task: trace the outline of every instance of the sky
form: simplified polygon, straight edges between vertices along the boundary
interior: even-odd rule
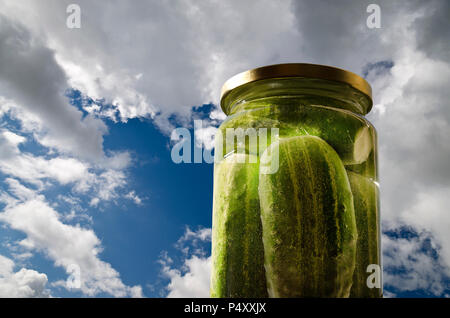
[[[213,165],[209,163],[174,163],[170,152],[178,140],[174,128],[185,128],[198,138],[191,145],[209,150],[216,129],[225,116],[218,106],[220,89],[226,79],[239,72],[264,65],[292,62],[325,64],[343,68],[364,76],[373,87],[374,107],[367,117],[378,131],[380,173],[384,294],[388,297],[450,297],[450,105],[450,2],[445,0],[415,1],[310,1],[238,0],[130,1],[0,0],[0,297],[208,297],[209,289]],[[369,28],[367,8],[373,2],[380,7],[381,28]],[[67,9],[70,4],[77,4],[81,11],[80,28],[68,28],[67,20],[73,11]],[[203,128],[194,134],[194,120],[202,120]]]

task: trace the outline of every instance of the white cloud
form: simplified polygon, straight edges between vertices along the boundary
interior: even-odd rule
[[[410,225],[417,229],[431,232],[433,236],[433,240],[440,246],[439,255],[446,266],[447,274],[450,280],[450,245],[447,243],[450,242],[450,219],[448,216],[448,211],[442,207],[450,205],[450,187],[445,187],[447,188],[425,190],[419,193],[416,198],[416,202],[408,209],[401,214],[402,223]]]
[[[63,215],[57,212],[40,192],[54,184],[71,185],[73,194],[93,196],[92,200],[110,201],[120,195],[117,190],[126,185],[124,170],[130,165],[131,158],[128,152],[104,153],[102,145],[106,127],[102,121],[90,115],[86,116],[69,104],[64,92],[69,86],[66,76],[54,57],[54,52],[47,48],[43,40],[22,25],[0,15],[0,99],[0,115],[2,119],[8,118],[20,122],[19,130],[11,131],[7,121],[3,122],[0,129],[0,171],[8,176],[5,180],[10,195],[5,192],[0,193],[0,199],[6,206],[0,214],[0,220],[11,228],[24,233],[26,237],[19,245],[28,251],[16,256],[23,259],[29,256],[31,251],[42,252],[67,271],[71,264],[78,264],[82,272],[81,292],[90,296],[102,293],[118,296],[142,297],[141,286],[126,286],[121,280],[118,272],[99,258],[101,243],[92,230],[66,224],[62,220],[73,220],[76,216],[91,220],[88,215],[80,215],[73,210]],[[12,272],[0,280],[6,287],[0,291],[13,296],[41,296],[38,289],[47,283],[47,276],[23,268],[16,273]],[[30,136],[41,146],[44,156],[22,151],[21,145],[30,140]],[[18,179],[36,186],[34,190],[21,184]]]
[[[209,150],[214,148],[214,139],[217,129],[216,127],[212,126],[207,126],[196,130],[195,133],[196,146],[200,148],[204,147],[205,149]]]
[[[56,265],[64,268],[70,274],[69,268],[75,264],[81,268],[81,290],[85,295],[93,296],[99,293],[106,293],[117,297],[132,296],[141,296],[142,294],[140,286],[127,286],[121,281],[119,273],[108,263],[101,260],[99,256],[102,250],[101,242],[91,229],[82,228],[78,225],[72,226],[63,223],[58,212],[48,205],[42,196],[37,195],[31,198],[27,193],[24,200],[7,200],[4,212],[0,213],[0,221],[6,223],[13,229],[24,233],[26,238],[20,241],[20,245],[28,249],[44,252]]]
[[[442,283],[450,279],[449,273],[446,269],[444,264],[434,255],[430,247],[435,251],[440,248],[433,243],[433,237],[428,233],[423,232],[415,236],[408,238],[394,238],[384,235],[383,242],[385,252],[383,256],[384,266],[386,270],[383,275],[384,283],[385,286],[392,287],[400,291],[413,291],[422,290],[431,295],[442,296],[448,286],[446,286]]]
[[[80,194],[89,194],[94,196],[96,202],[97,200],[110,201],[121,196],[117,190],[126,186],[126,175],[124,171],[129,165],[131,161],[129,153],[125,152],[113,153],[109,156],[94,164],[67,156],[58,156],[50,159],[43,156],[36,156],[30,153],[23,152],[19,149],[19,145],[27,140],[25,137],[16,134],[6,129],[0,130],[0,171],[7,175],[17,178],[35,185],[42,189],[46,188],[49,181],[55,181],[61,185],[73,185],[73,192]],[[135,201],[140,198],[134,192]],[[96,206],[99,202],[90,205]]]
[[[11,178],[7,178],[6,177],[5,182],[9,187],[9,192],[15,196],[17,198],[22,201],[33,199],[38,196],[35,191],[32,190],[22,185],[18,180]],[[8,202],[13,202],[10,200],[8,200]]]
[[[178,250],[182,252],[183,259],[181,268],[174,267],[174,262],[172,258],[168,256],[167,252],[163,253],[159,261],[162,266],[162,275],[170,280],[169,284],[165,288],[168,292],[167,297],[171,298],[190,297],[209,297],[210,276],[211,268],[211,257],[205,256],[205,252],[200,243],[209,243],[211,239],[211,228],[201,228],[194,232],[187,226],[185,232],[175,245]]]
[[[125,194],[125,198],[127,198],[133,201],[136,205],[141,205],[142,203],[142,199],[134,192],[136,191],[133,191],[129,192],[126,196]]]
[[[47,43],[56,53],[56,60],[67,75],[69,83],[94,98],[104,98],[114,104],[122,120],[139,116],[154,117],[162,130],[167,131],[171,127],[166,118],[175,113],[183,117],[191,114],[191,107],[201,105],[205,102],[217,101],[221,85],[226,78],[244,69],[282,60],[295,59],[298,40],[295,25],[295,17],[290,9],[290,3],[267,0],[250,2],[234,1],[216,1],[200,4],[195,1],[180,1],[168,3],[154,1],[129,4],[116,2],[106,5],[89,1],[79,1],[83,17],[83,27],[78,32],[65,28],[65,8],[71,1],[47,2],[45,6],[35,1],[20,2],[4,0],[4,10],[10,17],[27,21],[27,25],[38,35],[45,34]]]
[[[368,1],[343,0],[338,5],[333,1],[214,1],[206,3],[195,1],[129,3],[114,1],[108,5],[79,0],[83,17],[83,27],[79,31],[65,28],[65,8],[69,1],[26,1],[0,0],[2,11],[8,18],[1,18],[0,75],[0,113],[19,117],[25,128],[36,132],[36,138],[45,145],[56,148],[65,153],[77,153],[79,158],[101,161],[104,156],[102,142],[105,131],[104,125],[94,114],[123,120],[134,117],[152,117],[163,131],[169,133],[172,128],[167,119],[173,115],[183,124],[191,123],[192,106],[218,101],[219,89],[228,77],[240,71],[261,65],[285,62],[309,62],[335,65],[361,74],[370,64],[389,60],[394,66],[385,72],[370,71],[368,77],[374,88],[375,108],[369,116],[379,131],[382,216],[385,227],[413,226],[418,232],[428,231],[441,246],[440,251],[446,268],[450,267],[448,234],[445,229],[450,219],[445,213],[450,182],[449,143],[450,130],[449,91],[447,87],[450,79],[449,42],[449,2],[444,0],[418,1],[380,1],[382,22],[382,29],[368,29],[366,25]],[[71,85],[94,98],[103,98],[113,104],[112,108],[91,107],[90,116],[84,117],[62,97],[61,90]],[[101,194],[91,200],[94,206],[100,198],[112,199],[118,188],[104,185],[96,187]],[[14,155],[19,141],[4,137],[2,159]],[[113,171],[97,178],[119,185],[124,181],[119,169],[111,167]],[[17,178],[39,178],[40,171],[29,169],[30,174],[19,176],[20,171],[15,170]],[[77,190],[87,192],[94,179],[78,183]],[[223,114],[215,110],[209,115],[212,120],[223,120]],[[73,174],[52,175],[60,181],[71,180]],[[30,165],[24,157],[20,163],[27,169]],[[26,21],[28,29],[12,21]],[[213,129],[209,128],[202,136],[209,137]]]
[[[89,205],[91,206],[95,206],[93,207],[97,206],[100,201],[100,199],[96,197],[91,199]]]
[[[393,293],[385,290],[384,292],[383,290],[383,298],[395,298],[396,296],[397,295]]]
[[[122,187],[126,184],[126,178],[124,173],[120,171],[111,170],[107,170],[99,175],[100,182],[98,184],[98,196],[103,200],[110,200],[117,197],[116,189]]]
[[[47,287],[48,280],[46,275],[30,269],[22,268],[18,271],[14,271],[15,264],[12,260],[1,255],[0,256],[0,297],[5,298],[18,298],[41,297],[49,297],[50,293]]]
[[[65,184],[82,180],[88,176],[88,166],[80,161],[73,158],[59,157],[49,159],[39,156],[35,156],[28,153],[22,153],[18,147],[22,143],[26,141],[25,137],[16,134],[10,131],[4,129],[0,131],[0,169],[3,173],[20,178],[26,181],[34,184],[41,185],[44,178],[51,178],[57,180],[60,184]]]
[[[210,228],[201,228],[196,231],[191,231],[190,227],[186,227],[185,232],[182,237],[178,240],[177,244],[183,244],[186,242],[192,243],[196,244],[198,240],[203,241],[210,241],[211,239],[212,232]]]
[[[163,266],[162,272],[170,279],[170,283],[168,284],[167,289],[169,292],[167,296],[169,298],[187,298],[194,297],[205,298],[209,297],[210,274],[211,264],[211,257],[203,258],[193,255],[192,257],[185,260],[184,267],[187,271],[184,273],[167,265]]]
[[[18,22],[12,21],[2,14],[0,18],[0,64],[2,65],[0,75],[0,90],[3,97],[11,100],[29,113],[41,123],[44,129],[35,135],[42,144],[51,148],[55,148],[64,153],[76,154],[85,158],[95,159],[103,157],[103,135],[106,131],[106,127],[103,122],[89,115],[84,117],[80,111],[70,105],[64,96],[64,92],[69,86],[64,72],[55,60],[53,51],[46,47],[44,42]]]

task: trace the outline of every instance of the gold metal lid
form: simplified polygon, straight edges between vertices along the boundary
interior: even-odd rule
[[[322,79],[346,83],[367,96],[372,101],[372,90],[370,84],[362,77],[352,72],[338,68],[324,65],[301,63],[291,63],[287,64],[279,64],[266,66],[257,68],[240,73],[232,77],[226,81],[222,88],[221,95],[221,105],[224,97],[234,89],[242,85],[255,81],[273,78],[294,77],[301,77]]]

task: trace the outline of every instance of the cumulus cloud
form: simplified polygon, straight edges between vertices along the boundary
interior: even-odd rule
[[[4,256],[0,255],[0,297],[5,298],[29,298],[33,297],[38,298],[49,297],[50,293],[47,287],[48,280],[46,275],[30,269],[22,268],[18,271],[14,271],[15,264],[12,260]]]
[[[59,61],[57,54],[50,46],[45,35],[22,23],[23,19],[15,19],[7,13],[7,4],[1,1],[0,28],[0,117],[2,121],[0,128],[0,172],[7,177],[3,180],[8,189],[0,192],[0,200],[5,206],[0,213],[0,221],[12,229],[23,232],[26,237],[18,244],[29,251],[16,255],[16,259],[28,257],[31,252],[40,251],[54,261],[56,266],[63,267],[69,275],[71,264],[79,265],[82,272],[81,292],[90,296],[104,293],[116,296],[142,297],[141,286],[127,286],[121,281],[119,273],[109,264],[100,260],[101,244],[93,230],[63,223],[80,217],[92,222],[92,217],[74,211],[81,209],[79,197],[89,197],[96,207],[100,202],[113,202],[126,194],[118,191],[127,185],[125,171],[130,165],[132,158],[128,152],[112,152],[103,150],[103,137],[107,132],[105,123],[95,114],[86,114],[70,104],[65,94],[72,84],[66,73],[65,64]],[[44,285],[42,275],[22,268],[18,273],[11,272],[1,280],[7,287],[1,291],[11,295],[33,296],[33,290],[29,290],[27,283],[37,287]],[[50,202],[42,193],[55,185],[71,187],[71,193],[75,198],[68,193],[60,199],[71,207],[65,211],[57,212],[58,202]],[[132,199],[137,204],[141,204],[139,195],[132,191]],[[25,150],[30,143],[34,143],[31,151]],[[67,286],[64,282],[52,286]],[[123,77],[115,82],[126,81]]]
[[[170,3],[154,1],[144,1],[132,4],[119,1],[108,1],[104,3],[95,3],[88,1],[79,1],[83,16],[82,32],[65,28],[65,9],[71,1],[48,1],[44,8],[40,2],[32,1],[17,2],[5,0],[3,4],[6,12],[17,19],[26,19],[28,25],[39,34],[46,34],[48,44],[56,53],[56,59],[64,70],[70,84],[93,98],[105,99],[115,106],[114,115],[124,120],[138,116],[152,117],[163,131],[169,132],[171,127],[168,118],[174,114],[182,121],[189,117],[192,107],[217,100],[220,88],[226,78],[244,69],[283,60],[293,60],[296,55],[297,31],[293,26],[295,19],[288,2],[277,2],[268,0],[251,2],[233,1],[216,1],[200,4],[196,1],[179,1]]]
[[[198,241],[207,241],[211,240],[211,236],[212,232],[210,228],[201,228],[196,231],[191,231],[190,227],[186,227],[186,229],[184,235],[178,240],[178,244],[181,245],[186,242],[192,241],[194,244]]]
[[[430,233],[429,239],[439,246],[443,270],[450,268],[447,206],[450,186],[449,161],[450,112],[448,83],[450,79],[449,2],[444,0],[418,1],[377,1],[381,8],[382,28],[369,30],[366,25],[368,1],[276,1],[214,1],[205,3],[192,0],[174,2],[142,1],[133,4],[115,0],[99,3],[79,0],[83,17],[82,30],[65,29],[65,8],[71,1],[26,1],[0,0],[5,17],[0,18],[0,113],[19,117],[24,127],[35,133],[41,143],[64,153],[78,153],[81,158],[105,158],[101,140],[106,132],[100,117],[123,121],[136,117],[149,117],[169,136],[173,124],[169,119],[174,118],[184,125],[191,124],[192,107],[218,101],[219,89],[226,79],[238,72],[262,65],[286,62],[308,62],[338,66],[367,76],[373,87],[375,107],[369,117],[378,129],[383,228],[388,229],[410,226],[419,233]],[[69,87],[77,88],[85,95],[103,102],[83,108],[90,114],[85,116],[62,97],[62,91]],[[3,161],[14,155],[22,140],[12,135],[3,135]],[[206,144],[215,130],[213,123],[199,133],[198,138]],[[102,179],[121,185],[121,176],[106,173]],[[223,119],[222,113],[215,108],[210,115],[211,123]],[[72,179],[70,175],[53,175],[62,182]],[[92,206],[98,204],[99,196],[91,199]],[[100,191],[108,199],[106,184]],[[79,186],[80,191],[90,187],[88,183]],[[385,249],[395,247],[395,243],[386,245]],[[16,21],[26,21],[26,27]],[[400,275],[399,285],[405,278]]]
[[[187,226],[185,232],[175,245],[178,250],[182,252],[182,265],[179,267],[175,266],[172,258],[165,251],[159,261],[162,266],[162,275],[170,280],[165,289],[168,291],[167,298],[198,297],[209,297],[210,276],[211,268],[211,256],[206,256],[205,250],[203,249],[202,244],[209,243],[211,239],[211,228],[201,228],[194,232]]]
[[[210,274],[211,266],[211,257],[203,258],[195,256],[186,259],[183,266],[186,271],[185,273],[177,269],[172,268],[169,266],[163,266],[163,274],[167,276],[170,280],[170,282],[167,287],[169,292],[167,296],[169,298],[205,298],[209,297]]]
[[[119,197],[118,189],[125,187],[126,183],[126,176],[123,169],[127,168],[131,160],[128,153],[120,153],[112,155],[109,162],[104,159],[96,164],[63,155],[50,158],[46,156],[36,156],[30,153],[24,152],[19,149],[19,145],[27,140],[27,138],[12,132],[6,129],[0,129],[0,171],[7,175],[17,178],[34,185],[41,189],[45,189],[49,182],[56,182],[61,185],[73,185],[73,193],[85,194],[89,192],[97,204],[101,201],[110,201]],[[135,203],[139,197],[134,193]]]
[[[7,205],[0,214],[0,221],[5,223],[11,228],[22,232],[27,236],[19,242],[22,247],[43,252],[54,262],[56,266],[63,267],[69,275],[73,265],[79,266],[81,275],[80,288],[85,295],[93,296],[99,293],[105,293],[119,297],[131,296],[135,297],[143,295],[140,286],[126,286],[122,281],[118,272],[108,263],[101,260],[99,255],[102,251],[101,242],[94,232],[90,229],[69,225],[62,222],[59,213],[48,204],[42,195],[34,194],[30,190],[15,181],[9,180],[18,199],[10,198],[1,200]]]
[[[196,146],[200,148],[204,148],[208,150],[213,149],[214,147],[214,139],[217,129],[216,127],[212,126],[208,126],[206,127],[202,127],[196,130],[195,129],[195,134]]]
[[[414,233],[408,237],[395,237],[384,235],[383,240],[384,251],[383,260],[385,269],[383,277],[385,288],[393,288],[397,291],[408,292],[420,290],[425,291],[428,295],[441,296],[446,292],[447,286],[442,282],[448,282],[450,279],[448,268],[438,254],[440,247],[435,245],[433,236],[426,232]]]
[[[36,135],[42,144],[57,149],[62,152],[73,153],[88,158],[100,158],[103,154],[102,142],[106,127],[102,121],[90,116],[83,117],[82,112],[70,105],[64,95],[65,90],[69,87],[65,74],[55,59],[54,52],[45,45],[41,40],[30,33],[28,29],[18,22],[10,20],[3,13],[0,17],[0,90],[3,97],[10,99],[17,103],[41,122],[45,129]]]

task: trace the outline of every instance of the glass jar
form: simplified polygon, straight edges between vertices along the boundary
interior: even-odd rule
[[[309,64],[279,64],[260,68],[238,74],[226,82],[222,91],[221,107],[228,116],[216,133],[214,180],[211,297],[382,297],[380,253],[379,194],[377,168],[377,138],[375,129],[363,116],[369,112],[372,106],[370,85],[358,75],[333,67]]]

